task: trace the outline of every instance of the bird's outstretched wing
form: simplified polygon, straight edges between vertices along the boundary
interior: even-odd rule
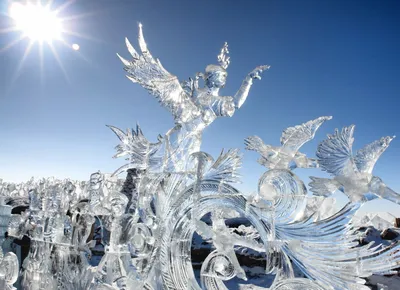
[[[310,190],[314,195],[327,197],[334,193],[341,185],[335,179],[323,178],[314,177],[310,176],[311,181],[309,184]]]
[[[351,126],[343,128],[340,132],[336,128],[334,135],[328,135],[328,138],[321,142],[318,147],[316,155],[318,159],[319,164],[322,169],[335,176],[351,175],[358,171],[354,162],[352,154],[352,145],[354,140],[353,135],[354,130],[355,126],[351,124]]]
[[[138,40],[141,54],[138,53],[126,38],[126,45],[132,57],[131,61],[126,60],[117,54],[124,65],[127,73],[127,78],[133,82],[138,83],[159,100],[160,104],[171,112],[176,122],[184,122],[191,118],[192,115],[198,113],[199,109],[192,101],[190,97],[182,87],[177,77],[168,72],[162,65],[158,59],[154,59],[148,49],[142,33],[142,25],[139,23],[139,33]]]
[[[260,164],[268,168],[270,168],[273,166],[273,162],[271,162],[270,157],[273,155],[277,154],[276,150],[271,146],[264,143],[260,137],[256,136],[251,136],[245,139],[245,145],[246,145],[245,149],[254,151],[260,154],[262,156],[256,161]]]
[[[245,145],[246,145],[245,149],[254,151],[260,154],[262,157],[267,158],[270,154],[272,149],[270,145],[266,145],[259,136],[250,136],[245,139]]]
[[[361,149],[357,151],[355,158],[354,156],[354,161],[359,171],[365,173],[369,173],[371,174],[375,164],[381,155],[388,147],[390,143],[395,137],[387,136],[388,137],[383,137],[367,145]]]
[[[303,145],[314,138],[316,132],[321,125],[326,121],[333,118],[330,116],[324,116],[318,118],[296,126],[287,128],[283,132],[280,140],[283,147],[288,149],[293,152],[297,152],[300,148]]]

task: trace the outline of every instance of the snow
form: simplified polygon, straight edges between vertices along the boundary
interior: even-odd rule
[[[359,227],[372,226],[379,230],[383,230],[387,228],[390,228],[394,226],[395,218],[397,218],[393,215],[389,213],[385,212],[376,212],[372,213],[362,214],[357,214],[353,217],[352,222],[355,227]]]

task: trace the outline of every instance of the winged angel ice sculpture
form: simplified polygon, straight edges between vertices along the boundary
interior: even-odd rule
[[[221,97],[218,91],[225,86],[227,74],[226,69],[230,61],[226,43],[218,57],[219,65],[208,65],[204,73],[197,73],[194,79],[180,83],[177,78],[164,69],[160,62],[152,57],[143,38],[142,28],[139,24],[139,45],[141,52],[137,52],[126,38],[126,45],[133,59],[127,60],[119,56],[125,67],[128,79],[142,86],[158,99],[160,103],[172,113],[176,125],[163,136],[158,136],[158,142],[152,143],[145,138],[139,127],[126,133],[115,127],[109,126],[121,140],[115,157],[128,156],[129,163],[117,170],[115,174],[134,167],[137,171],[136,183],[137,197],[133,210],[136,222],[141,228],[132,238],[132,245],[137,245],[138,262],[136,270],[143,286],[156,289],[161,286],[166,289],[226,289],[224,282],[236,276],[246,280],[245,272],[240,266],[234,252],[235,246],[249,247],[264,254],[267,262],[266,272],[276,276],[269,289],[363,289],[364,278],[376,273],[389,272],[399,264],[399,245],[384,249],[372,245],[358,246],[358,235],[351,225],[350,220],[361,203],[349,203],[344,208],[327,218],[316,221],[312,215],[299,215],[309,198],[305,185],[291,170],[295,168],[326,167],[319,152],[316,159],[310,158],[299,152],[300,147],[313,138],[318,128],[332,117],[321,117],[298,126],[285,129],[281,139],[282,147],[266,146],[258,136],[246,138],[247,149],[256,151],[261,154],[260,163],[270,169],[260,178],[258,195],[247,199],[230,184],[239,180],[237,171],[242,161],[237,150],[224,151],[215,161],[206,152],[200,152],[202,131],[218,117],[230,116],[245,102],[254,78],[259,80],[261,72],[270,66],[259,66],[246,77],[237,93],[232,97]],[[195,232],[212,243],[216,248],[203,263],[199,284],[191,264],[190,246]],[[240,216],[247,218],[259,234],[258,238],[243,237],[233,233],[226,227],[225,219]],[[295,278],[292,264],[300,268],[308,279]],[[363,151],[364,156],[369,156],[372,146]],[[199,88],[199,78],[204,80],[205,88]],[[206,215],[211,213],[211,221],[207,223]],[[330,147],[323,142],[320,148]],[[330,161],[335,164],[334,155]],[[382,196],[382,186],[382,182],[379,188]]]
[[[366,192],[398,203],[399,195],[387,187],[379,178],[372,175],[372,167],[393,138],[387,137],[368,145],[353,157],[351,152],[353,126],[331,135],[318,146],[317,158],[309,157],[299,151],[302,145],[313,139],[320,126],[332,117],[321,117],[284,130],[281,139],[281,146],[266,145],[258,136],[246,138],[246,148],[260,153],[259,163],[268,169],[259,179],[257,195],[246,197],[231,185],[240,180],[241,157],[238,150],[223,151],[215,160],[209,154],[200,151],[203,130],[219,117],[230,116],[244,104],[253,83],[270,66],[259,66],[247,75],[234,97],[220,96],[218,91],[225,86],[229,62],[228,45],[224,45],[218,57],[218,65],[208,65],[203,73],[199,73],[192,79],[182,82],[163,68],[160,62],[151,56],[139,25],[139,54],[126,39],[132,60],[121,58],[128,78],[146,88],[174,116],[175,126],[153,143],[146,138],[139,127],[125,132],[113,126],[109,126],[120,140],[115,157],[126,157],[129,163],[116,170],[114,174],[93,173],[88,182],[47,179],[16,185],[0,182],[0,241],[4,233],[5,219],[9,220],[8,233],[17,239],[27,234],[31,240],[30,251],[22,266],[22,290],[63,289],[67,290],[206,289],[217,290],[228,289],[228,280],[248,278],[236,255],[238,248],[247,248],[260,254],[265,260],[265,272],[271,279],[259,288],[276,290],[301,289],[370,289],[364,285],[366,278],[373,274],[391,274],[400,266],[400,246],[398,242],[387,247],[372,244],[359,245],[360,235],[351,223],[354,214],[366,201]],[[18,273],[18,264],[15,255],[0,253],[0,289],[12,289]],[[199,274],[193,270],[191,247],[195,232],[214,248],[204,260]],[[317,210],[336,188],[350,197],[349,203],[341,209],[320,215]],[[313,177],[310,186],[314,196],[307,193],[307,187],[292,170],[319,167],[335,176],[331,179]],[[96,244],[91,234],[96,219],[102,226],[99,245],[106,251],[97,267],[89,264],[92,247]],[[246,231],[230,227],[227,221],[237,217],[245,218],[251,224]],[[10,214],[10,204],[29,206],[22,214]],[[116,176],[127,169],[136,176],[124,182]],[[303,273],[302,277],[294,273],[295,266]],[[205,87],[198,85],[202,78]]]
[[[219,96],[219,90],[225,86],[227,75],[227,68],[230,62],[229,53],[227,44],[224,45],[218,58],[219,65],[208,65],[204,73],[198,73],[194,79],[180,83],[177,77],[165,70],[159,60],[154,59],[148,50],[143,37],[142,26],[139,24],[139,44],[142,54],[138,54],[126,38],[126,45],[132,57],[131,62],[118,55],[125,66],[128,79],[141,85],[157,98],[162,105],[170,111],[174,118],[176,125],[163,137],[159,136],[158,143],[152,144],[144,138],[139,128],[134,132],[125,135],[121,130],[111,127],[123,142],[118,149],[118,156],[131,154],[131,163],[120,169],[135,168],[180,171],[185,170],[188,156],[200,150],[202,131],[218,117],[232,116],[236,108],[240,108],[246,99],[254,79],[261,79],[260,73],[269,68],[269,66],[260,66],[256,68],[246,77],[237,93],[233,97]],[[204,80],[206,86],[200,89],[198,81],[201,76]]]

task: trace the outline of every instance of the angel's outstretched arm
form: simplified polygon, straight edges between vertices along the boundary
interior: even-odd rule
[[[246,100],[249,93],[251,87],[253,83],[253,79],[261,79],[261,78],[260,74],[265,70],[269,69],[270,66],[264,65],[265,66],[260,66],[255,69],[247,75],[243,82],[241,86],[233,98],[234,98],[234,103],[236,108],[240,108]]]

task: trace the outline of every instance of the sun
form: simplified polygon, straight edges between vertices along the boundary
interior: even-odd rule
[[[17,65],[9,85],[10,89],[19,76],[25,61],[28,57],[32,49],[37,45],[39,54],[37,58],[40,66],[40,75],[42,82],[44,79],[44,54],[50,50],[68,82],[69,78],[57,50],[61,49],[64,46],[75,51],[78,56],[87,61],[83,54],[79,52],[80,46],[76,43],[72,42],[76,37],[97,41],[90,36],[71,30],[72,23],[75,24],[77,20],[88,16],[95,15],[98,11],[90,11],[89,13],[77,14],[70,14],[67,8],[76,1],[72,0],[66,0],[60,5],[54,5],[55,0],[7,0],[8,4],[7,6],[9,21],[7,27],[0,29],[0,36],[5,33],[9,33],[16,37],[10,37],[10,41],[0,48],[0,55],[20,43],[26,43],[26,48]]]
[[[50,42],[53,40],[61,40],[62,30],[62,24],[55,11],[51,11],[48,7],[40,5],[40,3],[35,5],[29,3],[25,5],[15,2],[10,5],[9,12],[10,17],[15,21],[15,28],[23,33],[24,37],[27,37],[33,41]]]

